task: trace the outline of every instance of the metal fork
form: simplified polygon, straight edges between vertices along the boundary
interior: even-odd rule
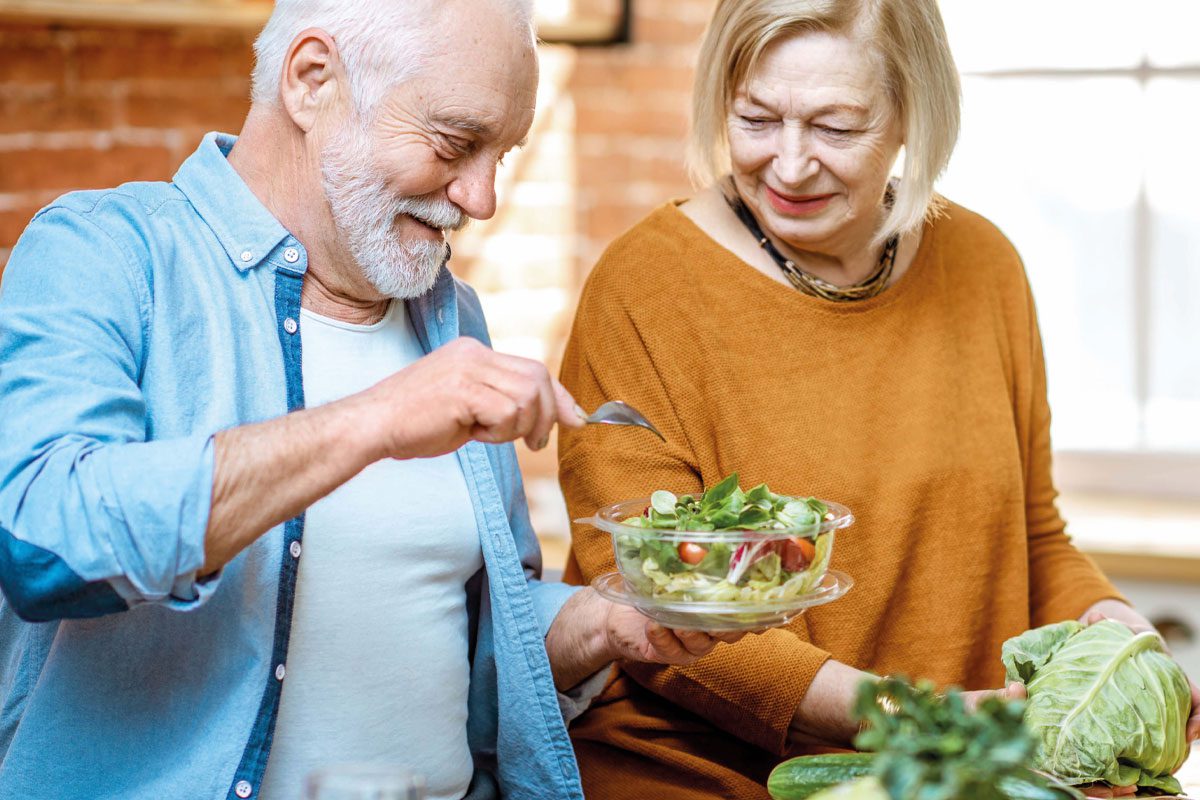
[[[585,423],[590,423],[639,426],[649,430],[665,442],[665,436],[638,411],[622,401],[608,401],[601,405],[591,414],[584,417]]]

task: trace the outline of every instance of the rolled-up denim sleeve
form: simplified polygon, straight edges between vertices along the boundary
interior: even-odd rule
[[[210,505],[214,454],[211,434],[201,433],[184,438],[147,440],[147,411],[139,383],[144,361],[151,289],[133,246],[120,244],[81,212],[53,206],[36,217],[13,250],[0,287],[0,588],[19,615],[33,621],[100,616],[151,601],[182,609],[195,607],[214,591],[217,579],[198,580]]]

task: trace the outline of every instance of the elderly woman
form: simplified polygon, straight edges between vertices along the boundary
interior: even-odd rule
[[[663,205],[610,246],[584,289],[562,372],[563,383],[585,407],[619,397],[643,411],[666,434],[665,444],[634,433],[619,443],[590,429],[561,433],[561,483],[573,517],[660,488],[693,493],[736,470],[746,486],[765,481],[778,492],[832,498],[853,508],[858,523],[838,539],[834,565],[858,580],[847,597],[686,667],[627,665],[572,732],[588,798],[765,798],[764,779],[780,758],[822,745],[847,745],[856,730],[848,711],[853,689],[868,674],[903,673],[973,690],[1002,692],[1001,643],[1035,625],[1102,613],[1136,626],[1148,625],[1069,539],[1055,505],[1043,354],[1029,285],[1015,249],[988,220],[934,195],[933,183],[949,161],[959,122],[959,85],[935,0],[720,0],[701,50],[694,96],[690,164],[705,188],[689,200]],[[615,567],[608,535],[577,526],[567,576],[586,582]],[[902,176],[888,179],[903,147]],[[1189,734],[1200,735],[1200,718],[1192,717]]]

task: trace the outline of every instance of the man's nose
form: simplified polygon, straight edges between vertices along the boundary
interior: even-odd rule
[[[490,219],[495,214],[497,201],[495,187],[496,165],[480,159],[464,167],[448,187],[447,194],[449,200],[459,207],[473,219],[482,220]]]

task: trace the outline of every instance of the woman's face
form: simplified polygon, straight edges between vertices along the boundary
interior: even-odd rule
[[[867,245],[881,220],[880,205],[890,171],[902,143],[901,125],[885,91],[883,71],[864,45],[841,34],[810,32],[773,42],[764,53],[755,72],[736,90],[728,122],[733,179],[740,194],[768,234],[800,250],[832,251]]]

